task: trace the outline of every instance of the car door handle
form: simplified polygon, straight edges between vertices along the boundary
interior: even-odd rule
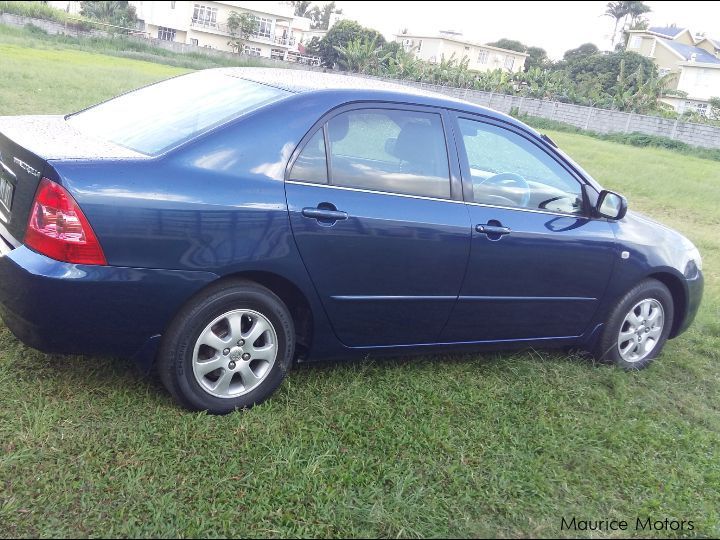
[[[346,212],[330,209],[322,208],[308,208],[302,208],[302,215],[306,217],[328,222],[329,221],[347,220],[348,216]]]
[[[482,233],[487,235],[498,236],[506,235],[511,233],[511,229],[507,227],[495,225],[487,224],[483,224],[481,225],[477,225],[475,229],[478,233]]]

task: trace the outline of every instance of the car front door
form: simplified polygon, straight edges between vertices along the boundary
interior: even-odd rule
[[[589,217],[581,186],[585,182],[532,135],[508,124],[471,116],[455,115],[454,127],[459,151],[465,196],[472,221],[472,240],[469,266],[456,307],[441,337],[442,341],[529,340],[580,336],[585,332],[608,284],[617,255],[614,236],[607,221]]]
[[[363,347],[432,343],[436,341],[456,302],[468,260],[471,239],[469,213],[463,202],[457,159],[449,160],[447,132],[442,114],[433,109],[400,105],[379,104],[344,108],[325,120],[302,141],[290,162],[286,178],[286,192],[291,224],[297,246],[338,338],[346,346]]]

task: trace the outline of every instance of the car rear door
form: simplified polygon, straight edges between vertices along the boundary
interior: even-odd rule
[[[589,218],[582,191],[583,179],[532,134],[503,122],[475,116],[458,114],[453,116],[467,203],[472,223],[472,243],[468,269],[455,310],[441,337],[443,341],[480,341],[541,339],[579,336],[585,332],[607,286],[616,260],[615,237],[607,220]]]
[[[338,110],[318,124],[302,141],[289,164],[286,179],[287,200],[295,241],[338,338],[347,346],[366,347],[431,343],[436,341],[456,302],[469,257],[470,225],[468,210],[462,201],[458,162],[447,158],[456,151],[448,152],[448,133],[442,112],[431,108],[389,104],[363,104]]]

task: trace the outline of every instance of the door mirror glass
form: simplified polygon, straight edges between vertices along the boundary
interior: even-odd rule
[[[615,220],[619,220],[623,218],[627,211],[627,202],[624,197],[614,192],[603,190],[599,196],[596,208],[598,214],[603,217]]]

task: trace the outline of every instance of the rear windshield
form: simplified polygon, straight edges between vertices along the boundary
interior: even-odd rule
[[[120,96],[68,117],[68,122],[76,129],[148,155],[155,155],[189,140],[201,133],[253,110],[281,99],[289,95],[287,91],[249,81],[218,72],[201,71],[161,82]]]

